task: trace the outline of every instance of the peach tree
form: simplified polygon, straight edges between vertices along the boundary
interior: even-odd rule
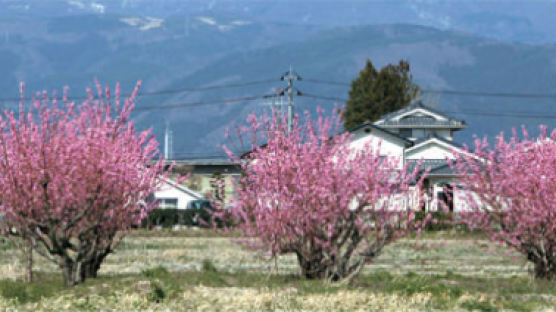
[[[69,101],[64,90],[63,99],[49,98],[46,92],[35,94],[30,107],[25,106],[22,87],[22,98],[18,113],[6,110],[0,118],[0,187],[1,201],[0,212],[4,214],[7,223],[32,242],[36,251],[59,266],[62,271],[65,284],[71,286],[82,282],[89,277],[95,277],[105,257],[114,250],[128,229],[140,222],[155,203],[146,203],[146,198],[155,190],[163,173],[163,164],[161,159],[156,160],[158,149],[157,143],[150,131],[136,131],[130,116],[140,84],[138,83],[133,93],[124,100],[120,101],[120,87],[116,86],[116,95],[112,96],[109,88],[102,89],[97,82],[97,97],[88,89],[88,99],[79,105]]]
[[[536,138],[530,138],[524,127],[521,139],[514,130],[513,136],[508,139],[501,134],[492,145],[485,139],[476,139],[474,153],[459,155],[457,161],[452,164],[461,176],[460,182],[469,204],[468,211],[464,212],[461,219],[471,227],[485,232],[492,240],[506,245],[523,254],[534,266],[534,274],[536,278],[549,279],[556,279],[556,130],[548,136],[546,127],[541,127],[541,134]]]
[[[239,179],[236,192],[225,212],[249,240],[250,245],[267,251],[274,257],[288,253],[295,254],[302,273],[307,278],[334,281],[348,280],[357,275],[361,268],[379,255],[384,247],[419,227],[414,218],[412,203],[417,203],[416,197],[419,192],[413,192],[412,183],[420,184],[416,179],[417,167],[409,173],[405,168],[399,168],[400,159],[380,155],[380,144],[373,146],[369,144],[360,149],[351,148],[351,137],[350,133],[339,133],[340,116],[325,117],[320,111],[318,119],[314,120],[307,114],[294,120],[291,132],[287,128],[287,121],[278,117],[268,118],[251,115],[248,119],[248,126],[238,127],[243,142],[250,142],[253,149],[239,158],[227,149],[232,158],[241,163],[243,174]]]

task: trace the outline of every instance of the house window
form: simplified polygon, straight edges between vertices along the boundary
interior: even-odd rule
[[[399,132],[400,135],[404,137],[411,137],[412,135],[412,129],[400,129]]]
[[[177,209],[177,205],[178,199],[176,198],[158,198],[159,205],[158,208],[161,209]]]
[[[425,137],[425,130],[423,129],[413,129],[412,134],[413,137],[417,138],[421,138]]]

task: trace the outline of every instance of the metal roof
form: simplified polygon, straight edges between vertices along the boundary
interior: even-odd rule
[[[421,138],[420,138],[415,141],[414,142],[413,146],[416,146],[428,141],[437,140],[452,146],[459,149],[463,149],[465,147],[460,144],[442,137],[437,135],[437,134],[432,133],[434,134],[429,134],[428,136]]]
[[[409,105],[399,110],[385,115],[381,121],[377,122],[380,126],[388,128],[420,127],[421,128],[464,128],[466,125],[465,121],[454,118],[446,114],[425,105],[420,101],[416,101]],[[415,109],[422,109],[443,117],[448,120],[443,121],[439,121],[429,116],[411,116],[399,119],[400,120],[394,120],[394,118],[411,111]]]
[[[375,124],[371,122],[366,122],[364,123],[347,130],[349,133],[354,132],[361,129],[369,127],[372,128],[376,129],[392,136],[400,140],[405,142],[406,144],[410,145],[414,144],[412,143],[414,142],[404,137],[397,133],[391,131]]]
[[[429,169],[428,176],[441,175],[455,175],[455,173],[450,166],[447,160],[441,159],[423,159],[421,165],[419,169],[419,174],[425,173],[425,170]],[[407,169],[410,173],[415,169],[420,160],[409,159],[407,162]]]
[[[462,128],[466,126],[461,121],[453,120],[446,120],[444,121],[425,116],[411,116],[413,117],[402,118],[399,120],[385,120],[379,124],[383,127],[390,128],[388,127],[397,128],[455,128]]]
[[[164,178],[163,181],[165,183],[171,187],[172,187],[184,193],[186,193],[190,195],[195,198],[199,199],[203,199],[204,197],[200,194],[183,185],[178,184],[177,182],[173,180],[168,178]]]

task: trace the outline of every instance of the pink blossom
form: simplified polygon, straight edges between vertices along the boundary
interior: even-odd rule
[[[470,207],[469,211],[462,215],[462,220],[472,228],[478,228],[485,232],[492,240],[503,243],[518,251],[534,264],[536,278],[556,279],[556,131],[547,138],[547,127],[540,126],[541,134],[536,138],[530,138],[525,128],[522,129],[523,139],[519,138],[514,128],[512,137],[506,139],[503,134],[497,137],[493,146],[489,145],[486,139],[476,141],[474,154],[457,155],[458,159],[452,166],[461,174],[461,184],[466,193]]]
[[[37,245],[35,249],[62,269],[67,286],[81,282],[87,277],[94,277],[106,255],[114,250],[127,229],[141,221],[154,204],[144,201],[157,187],[163,172],[163,164],[160,158],[156,161],[159,146],[149,131],[137,132],[128,120],[139,84],[120,110],[111,108],[108,89],[102,97],[102,87],[96,82],[99,98],[95,98],[92,91],[88,90],[89,99],[80,105],[67,102],[67,90],[63,91],[65,101],[61,104],[49,99],[45,91],[40,98],[34,98],[32,107],[26,108],[22,99],[18,118],[12,111],[5,111],[0,120],[0,191],[2,198],[0,212],[5,214],[8,223],[22,233],[33,238]],[[119,103],[118,95],[115,100]]]
[[[241,160],[243,174],[236,187],[237,191],[228,208],[216,213],[218,217],[228,216],[246,236],[257,238],[263,247],[274,256],[285,253],[295,253],[304,276],[311,278],[326,278],[334,281],[354,277],[364,264],[380,254],[383,247],[419,227],[408,207],[393,199],[410,197],[410,183],[415,181],[416,172],[408,173],[406,169],[396,170],[397,161],[393,159],[383,159],[378,151],[369,146],[357,152],[350,148],[350,133],[337,134],[340,126],[339,116],[327,117],[319,110],[316,122],[307,112],[303,122],[299,117],[295,118],[291,132],[287,132],[287,120],[276,117],[270,118],[250,115],[247,122],[250,126],[248,133],[239,133],[239,142],[245,142],[244,136],[250,137],[252,150],[244,159],[234,156],[234,160]],[[260,142],[266,143],[259,147]]]

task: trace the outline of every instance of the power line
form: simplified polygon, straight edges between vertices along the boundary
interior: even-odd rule
[[[218,85],[202,87],[188,87],[173,89],[160,90],[156,91],[144,92],[140,92],[137,97],[163,95],[180,93],[185,92],[197,92],[214,90],[218,89],[235,88],[269,83],[279,81],[276,79],[264,79],[260,80],[246,82],[242,83],[235,83]],[[18,102],[22,99],[19,97],[12,97],[8,98],[0,98],[0,102]],[[71,97],[68,97],[68,100],[86,100],[90,98],[87,96],[75,96]],[[132,93],[125,93],[120,95],[123,97],[129,97]],[[34,99],[31,97],[25,97],[24,100],[28,101]]]
[[[508,117],[531,118],[536,118],[541,119],[556,118],[556,114],[533,114],[522,112],[516,112],[514,113],[510,112],[506,113],[502,113],[483,111],[479,111],[466,110],[462,111],[444,111],[442,112],[453,114],[474,115],[478,115],[492,117]]]
[[[520,98],[549,98],[556,99],[556,94],[526,93],[515,93],[493,92],[481,92],[467,91],[449,90],[437,89],[439,90],[429,89],[422,89],[421,91],[425,93],[431,93],[452,95],[471,96],[494,97]]]
[[[155,106],[137,106],[134,111],[161,110],[208,105],[225,104],[239,102],[245,102],[276,97],[283,95],[283,93],[275,93],[263,95],[221,99],[205,101],[164,104]],[[426,93],[437,93],[450,95],[467,96],[480,96],[499,97],[522,98],[537,98],[556,99],[556,94],[526,93],[481,92],[453,90],[431,89],[423,89],[422,91]],[[142,93],[137,96],[144,96],[159,95],[186,92],[206,91],[210,90],[241,87],[267,83],[279,81],[276,79],[264,79],[240,83],[226,84],[203,87],[190,87],[155,91]],[[528,113],[524,112],[515,113],[509,112],[501,113],[485,111],[461,110],[463,111],[445,111],[446,113],[489,116],[506,117],[543,118],[556,118],[556,115]],[[297,95],[315,99],[343,102],[347,102],[347,99],[338,97],[306,93],[298,91]],[[312,83],[334,85],[349,86],[349,83],[309,78],[304,78],[303,81]],[[19,102],[20,98],[0,98],[0,101],[15,101]],[[72,100],[79,99],[89,99],[84,95],[83,97],[68,97]],[[291,86],[286,90],[289,91],[290,87],[293,95],[293,86]],[[124,98],[131,94],[123,94]],[[286,79],[291,77],[284,76]]]
[[[307,82],[319,84],[335,85],[342,86],[351,86],[351,83],[342,82],[334,81],[321,80],[319,79],[305,78],[304,81]]]
[[[336,101],[345,102],[349,101],[347,99],[335,97],[327,96],[322,96],[318,95],[310,94],[303,92],[302,91],[300,95],[306,97],[318,99],[329,100]]]
[[[454,114],[473,115],[489,116],[496,117],[509,117],[532,118],[537,118],[541,119],[552,118],[556,118],[556,115],[552,114],[538,114],[523,112],[494,112],[475,110],[449,111],[444,110],[441,112]],[[318,99],[338,101],[346,103],[348,99],[334,97],[313,95],[313,94],[302,93],[301,95],[307,97]]]
[[[188,92],[205,91],[218,89],[233,88],[249,86],[268,83],[275,82],[279,81],[276,79],[264,79],[266,80],[249,81],[251,82],[240,83],[221,85],[210,86],[204,87],[191,87],[175,89],[155,91],[151,92],[140,93],[139,96],[157,95],[170,94],[175,93]]]
[[[461,90],[437,89],[428,89],[420,89],[424,93],[444,94],[448,95],[467,96],[499,97],[514,98],[552,99],[556,99],[556,94],[530,93],[500,92],[467,91]],[[264,79],[239,83],[233,83],[202,87],[188,87],[145,92],[141,92],[137,97],[163,95],[180,93],[185,92],[199,92],[220,89],[245,87],[250,86],[269,83],[279,81],[273,78],[271,79]],[[310,78],[304,78],[302,81],[311,83],[342,86],[351,86],[351,83]],[[22,99],[18,97],[9,97],[5,98],[0,98],[0,102],[18,102]],[[88,96],[75,96],[67,98],[70,100],[85,100],[89,98]],[[131,95],[129,92],[121,95],[126,98]],[[25,100],[31,100],[32,98],[26,96]],[[340,100],[330,97],[329,99],[336,100]]]
[[[443,89],[427,89],[420,89],[424,93],[431,93],[451,95],[470,96],[496,97],[519,98],[537,98],[556,99],[556,94],[544,93],[526,93],[504,92],[494,92],[472,91],[457,90]],[[317,79],[307,78],[303,81],[319,84],[333,85],[344,86],[351,86],[350,83]]]
[[[229,98],[210,101],[187,102],[179,103],[166,104],[155,106],[139,106],[134,109],[134,111],[142,111],[155,110],[170,109],[179,108],[208,105],[225,104],[238,102],[251,101],[262,99],[266,99],[279,96],[275,94],[265,94],[267,95],[252,96],[233,98]]]

